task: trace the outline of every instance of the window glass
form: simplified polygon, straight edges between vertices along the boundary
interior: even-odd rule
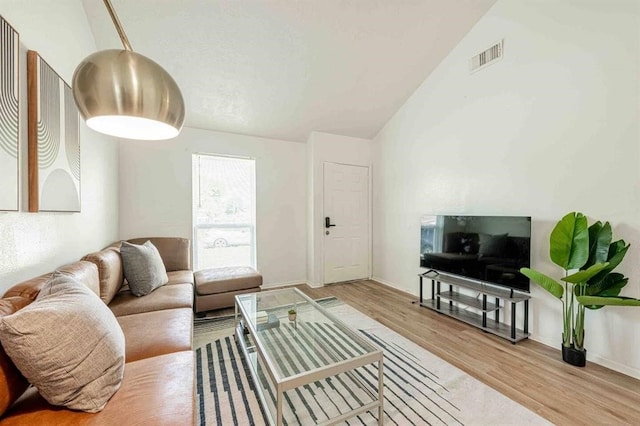
[[[255,242],[255,160],[210,155],[196,154],[193,159],[194,266],[196,270],[218,267],[233,266],[247,266],[256,267]]]

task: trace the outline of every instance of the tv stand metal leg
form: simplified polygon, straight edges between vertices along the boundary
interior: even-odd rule
[[[482,324],[483,328],[486,328],[487,326],[487,310],[486,312],[487,306],[487,298],[486,294],[483,294],[482,297]]]
[[[511,338],[515,340],[516,338],[516,303],[512,302],[511,305]]]
[[[524,300],[524,323],[523,330],[526,335],[528,332],[529,318],[528,320],[529,314],[528,316],[529,306],[529,300]]]

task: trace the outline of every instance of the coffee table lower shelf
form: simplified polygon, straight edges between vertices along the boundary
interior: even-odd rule
[[[378,385],[377,394],[372,392],[367,384],[354,373],[355,369],[371,363],[364,360],[359,360],[352,366],[350,362],[337,363],[326,368],[299,374],[279,383],[267,380],[271,376],[264,366],[264,361],[260,358],[259,353],[249,333],[243,325],[243,321],[239,321],[234,337],[240,344],[243,353],[247,361],[256,394],[266,414],[270,425],[281,425],[284,418],[284,410],[283,405],[285,392],[325,379],[341,375],[347,375],[351,381],[359,384],[359,388],[368,396],[369,401],[353,409],[325,421],[315,424],[324,425],[334,425],[357,415],[371,410],[378,409],[379,424],[382,425],[383,413],[383,379],[382,352],[373,362],[378,362]],[[324,391],[328,400],[343,399],[345,395],[340,395],[336,389],[326,386]],[[265,390],[265,385],[271,388]],[[272,415],[275,410],[275,420]]]
[[[288,423],[333,425],[365,412],[378,411],[378,424],[382,425],[384,420],[383,369],[383,351],[359,332],[351,328],[336,316],[296,288],[286,288],[235,296],[235,337],[247,362],[257,396],[263,408],[267,422],[271,425],[282,425],[286,415]]]

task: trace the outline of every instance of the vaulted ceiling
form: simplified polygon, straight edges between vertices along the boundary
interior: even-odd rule
[[[186,106],[185,126],[303,142],[312,130],[365,138],[373,138],[417,87],[493,4],[494,0],[162,0],[111,0],[134,50],[158,62],[173,76],[182,90]],[[119,39],[101,0],[82,0],[98,49],[121,48]]]

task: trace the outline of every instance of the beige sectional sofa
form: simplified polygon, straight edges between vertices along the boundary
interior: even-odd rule
[[[119,253],[120,241],[101,251],[84,256],[82,260],[57,269],[85,284],[101,298],[113,312],[125,335],[125,363],[124,376],[121,386],[101,412],[94,414],[66,409],[48,404],[20,373],[4,351],[0,348],[0,425],[11,424],[100,425],[115,424],[191,425],[194,421],[194,357],[192,349],[193,309],[193,274],[191,270],[189,240],[178,238],[142,238],[129,241],[137,245],[149,240],[157,247],[167,271],[169,283],[142,297],[133,296],[127,286],[123,274],[122,260]],[[32,302],[53,274],[49,273],[13,286],[0,298],[0,317],[12,314]]]

